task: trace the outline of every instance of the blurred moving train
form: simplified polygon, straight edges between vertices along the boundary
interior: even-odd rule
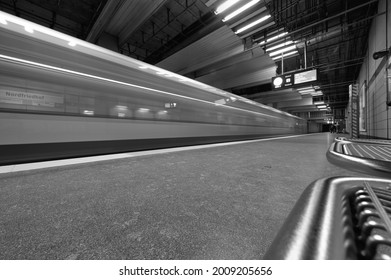
[[[0,11],[0,165],[81,156],[123,152],[166,147],[260,138],[275,135],[299,134],[306,133],[307,125],[305,120],[292,115],[159,68],[147,64]]]

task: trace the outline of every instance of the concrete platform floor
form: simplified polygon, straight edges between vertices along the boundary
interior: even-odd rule
[[[261,259],[284,220],[307,185],[320,177],[359,174],[341,169],[328,163],[325,154],[336,134],[323,133],[297,137],[153,155],[13,173],[0,175],[0,259],[246,259]]]

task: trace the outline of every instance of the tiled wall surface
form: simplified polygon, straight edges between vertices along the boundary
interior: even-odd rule
[[[377,59],[378,60],[373,59],[373,53],[387,49],[391,44],[391,7],[388,8],[388,28],[386,28],[386,0],[380,0],[378,6],[378,16],[373,19],[370,31],[368,45],[368,49],[366,57],[362,66],[358,80],[359,89],[366,88],[366,126],[366,130],[360,131],[360,135],[363,136],[379,138],[391,138],[391,107],[386,106],[387,96],[387,88],[386,84],[387,80],[386,73],[386,66],[391,67],[390,61],[387,61],[386,57]],[[388,99],[391,100],[390,87],[388,94]],[[386,39],[386,29],[388,34],[388,43]],[[391,75],[391,70],[389,67],[389,75]]]

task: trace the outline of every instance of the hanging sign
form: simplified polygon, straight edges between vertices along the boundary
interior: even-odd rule
[[[302,85],[316,82],[318,79],[318,70],[316,69],[310,69],[312,70],[307,70],[295,72],[278,76],[272,78],[272,88],[274,89],[278,89],[297,86],[301,86]]]

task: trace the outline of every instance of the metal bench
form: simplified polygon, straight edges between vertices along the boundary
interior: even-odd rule
[[[265,255],[263,259],[391,259],[391,180],[370,178],[346,177],[335,177],[317,180],[306,189],[296,204]]]
[[[363,140],[349,140],[345,138],[336,138],[330,147],[326,155],[328,160],[332,163],[346,169],[361,172],[380,177],[391,178],[391,141]]]
[[[385,178],[343,177],[326,178],[318,180],[311,184],[304,192],[296,204],[264,257],[266,259],[391,259],[391,141],[373,140],[349,140],[345,138],[336,138],[330,147],[326,156],[330,162],[343,168]]]

